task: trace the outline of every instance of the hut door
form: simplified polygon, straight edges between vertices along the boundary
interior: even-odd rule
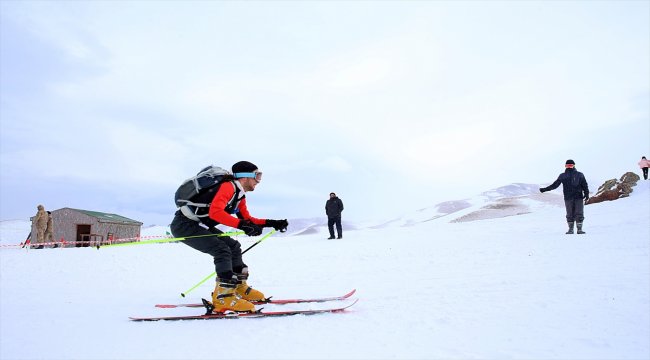
[[[76,243],[76,247],[80,247],[85,246],[86,248],[89,244],[88,242],[84,243],[81,241],[89,241],[89,240],[88,236],[84,237],[83,235],[89,235],[91,232],[91,225],[84,225],[78,224],[77,226]]]

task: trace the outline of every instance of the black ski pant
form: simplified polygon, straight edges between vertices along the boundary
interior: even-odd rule
[[[642,169],[644,180],[647,180],[648,178],[648,170],[649,168],[647,167],[646,167],[642,168]]]
[[[230,279],[234,273],[239,273],[246,265],[243,263],[240,243],[230,237],[224,236],[203,236],[200,235],[222,234],[222,231],[214,227],[208,228],[202,224],[187,218],[178,210],[170,226],[173,237],[182,237],[201,236],[182,241],[184,244],[204,253],[211,255],[214,260],[215,270],[219,279]]]
[[[584,203],[582,198],[578,199],[565,199],[566,215],[567,222],[571,223],[575,221],[582,223],[584,219]]]
[[[342,232],[341,215],[337,216],[328,217],[328,227],[330,235],[330,237],[334,237],[334,225],[336,225],[336,229],[338,234],[338,237],[342,237]]]

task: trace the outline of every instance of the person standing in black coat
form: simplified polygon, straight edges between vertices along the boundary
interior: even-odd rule
[[[328,227],[330,235],[329,239],[334,239],[334,226],[336,223],[336,227],[338,235],[338,239],[342,239],[342,233],[341,214],[344,209],[343,203],[340,198],[339,199],[333,191],[326,203],[325,207],[326,213],[328,217]]]
[[[584,219],[584,204],[589,198],[589,191],[587,182],[585,176],[580,172],[575,169],[575,162],[570,159],[565,162],[565,172],[559,175],[556,181],[547,187],[539,189],[541,193],[548,191],[554,190],[562,183],[566,210],[566,218],[568,223],[569,229],[566,234],[574,234],[574,222],[576,222],[578,234],[585,234],[582,228]]]

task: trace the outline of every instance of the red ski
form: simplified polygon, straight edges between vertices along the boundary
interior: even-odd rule
[[[277,311],[265,312],[261,309],[256,312],[250,313],[227,313],[223,314],[217,313],[213,313],[201,315],[177,316],[149,317],[130,317],[130,321],[168,321],[191,320],[203,320],[226,319],[274,317],[297,315],[310,315],[328,313],[334,313],[343,312],[348,308],[354,305],[359,299],[355,299],[352,303],[338,307],[325,309],[305,310],[297,310]]]
[[[285,304],[303,303],[320,302],[335,301],[344,300],[349,298],[357,291],[354,289],[346,294],[341,296],[329,297],[322,298],[300,299],[278,299],[276,300],[270,299],[266,301],[259,301],[251,302],[255,305],[272,304],[284,305]],[[154,307],[163,308],[168,308],[189,307],[194,308],[201,307],[205,306],[201,303],[187,303],[183,304],[158,304]]]

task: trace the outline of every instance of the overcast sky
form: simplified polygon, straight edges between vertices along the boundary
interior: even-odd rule
[[[270,218],[322,217],[329,191],[337,192],[345,204],[344,221],[389,218],[443,201],[473,196],[483,191],[516,182],[549,184],[562,172],[565,160],[572,157],[595,191],[603,181],[638,169],[636,164],[642,155],[650,156],[650,1],[329,1],[1,1],[0,58],[0,220],[26,219],[35,214],[38,203],[50,210],[66,207],[113,212],[150,224],[168,225],[175,210],[172,197],[179,183],[210,163],[227,167],[240,160],[252,161],[264,172],[263,182],[248,197],[252,215]]]

